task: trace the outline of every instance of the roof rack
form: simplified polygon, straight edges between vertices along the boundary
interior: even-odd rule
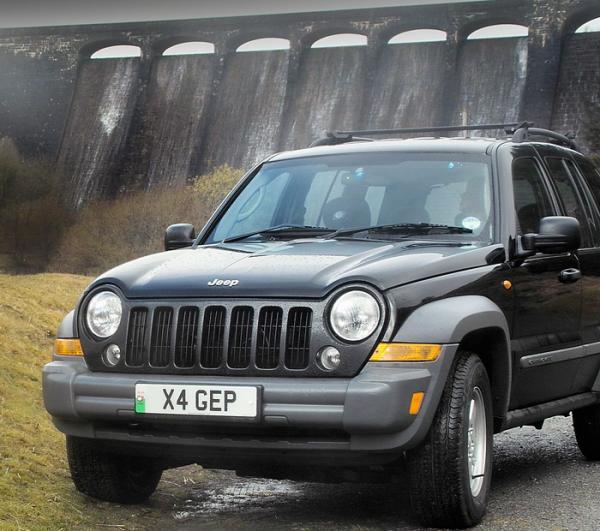
[[[356,141],[373,141],[373,138],[366,138],[361,135],[372,136],[398,134],[427,133],[434,133],[485,130],[496,130],[501,129],[505,130],[508,134],[512,134],[521,127],[534,125],[527,122],[516,122],[512,123],[491,124],[477,125],[443,126],[416,128],[384,129],[349,131],[339,131],[327,132],[325,137],[319,138],[312,143],[310,147],[339,144]]]
[[[571,134],[564,135],[550,130],[535,128],[532,122],[524,121],[520,122],[474,125],[444,126],[417,128],[383,129],[348,131],[339,131],[327,132],[325,137],[320,138],[313,142],[310,147],[340,144],[357,141],[374,141],[370,136],[401,134],[426,133],[438,133],[468,131],[503,130],[508,135],[512,135],[512,142],[519,143],[529,140],[530,136],[539,137],[546,137],[572,149],[580,151],[574,140],[575,136]]]
[[[512,142],[519,143],[529,140],[531,136],[538,137],[545,137],[556,141],[561,145],[568,147],[579,152],[579,148],[575,141],[575,135],[571,133],[564,135],[550,130],[531,127],[532,124],[526,122],[517,128],[512,137]]]

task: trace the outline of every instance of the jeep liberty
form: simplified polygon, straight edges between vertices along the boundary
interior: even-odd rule
[[[600,173],[569,137],[523,124],[331,133],[310,148],[273,155],[250,171],[225,199],[197,237],[191,224],[172,225],[165,234],[166,251],[118,266],[93,281],[59,327],[53,361],[42,370],[45,405],[58,429],[65,434],[71,476],[79,492],[116,503],[140,503],[153,493],[164,469],[196,463],[206,468],[235,470],[239,475],[333,481],[391,479],[407,484],[413,510],[424,526],[467,527],[479,523],[485,512],[491,483],[493,434],[529,424],[540,428],[547,417],[572,414],[577,443],[586,459],[600,458]],[[464,137],[440,138],[440,132],[507,129],[507,138]],[[376,141],[366,136],[432,132],[436,137]]]

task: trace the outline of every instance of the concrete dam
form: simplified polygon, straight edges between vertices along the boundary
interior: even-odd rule
[[[600,150],[600,33],[576,33],[577,28],[600,15],[598,0],[507,0],[503,2],[479,2],[324,13],[169,22],[9,30],[0,32],[0,135],[13,138],[23,153],[53,159],[65,177],[65,190],[70,204],[77,208],[94,198],[109,197],[120,190],[180,183],[224,163],[245,169],[272,152],[306,146],[326,130],[404,127],[531,120],[539,126],[578,133],[578,141],[586,151]],[[474,31],[499,23],[523,26],[523,36],[474,40],[468,38]],[[214,53],[176,56],[162,55],[175,44],[197,41],[214,44]],[[321,38],[340,33],[363,36],[365,45],[325,48],[313,47]],[[96,51],[111,45],[138,46],[139,58],[91,59]],[[435,42],[395,43],[395,36],[417,29],[434,29],[445,37]],[[288,49],[265,51],[237,51],[242,44],[265,37],[285,39]]]

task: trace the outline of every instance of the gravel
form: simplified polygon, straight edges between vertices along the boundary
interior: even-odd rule
[[[189,485],[173,502],[173,509],[157,527],[179,530],[192,529],[318,530],[361,530],[420,529],[411,516],[406,490],[403,485],[342,484],[338,485],[240,478],[229,472],[200,471],[199,479]],[[561,417],[549,420],[541,431],[527,427],[500,434],[495,438],[494,477],[488,513],[478,530],[596,530],[600,528],[600,506],[597,502],[600,483],[600,464],[584,460],[577,447],[570,418]],[[180,479],[182,470],[173,470],[165,474],[166,481]]]

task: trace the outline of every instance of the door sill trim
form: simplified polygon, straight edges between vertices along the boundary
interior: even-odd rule
[[[573,410],[595,404],[600,403],[600,394],[593,392],[588,392],[525,408],[509,411],[506,416],[502,429],[503,431],[509,429],[522,426],[535,424],[550,417],[561,415],[567,415]]]

